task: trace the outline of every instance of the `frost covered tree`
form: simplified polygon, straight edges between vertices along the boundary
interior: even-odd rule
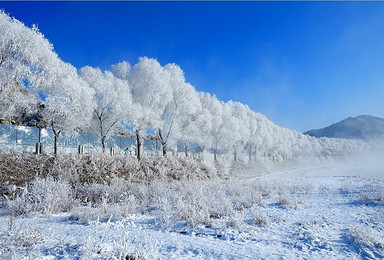
[[[31,28],[27,27],[22,23],[16,19],[10,17],[2,11],[0,11],[0,63],[1,75],[8,81],[13,82],[26,80],[31,86],[40,86],[49,83],[49,81],[55,78],[55,75],[59,66],[60,60],[54,51],[53,46],[39,31],[35,25]]]
[[[115,76],[120,79],[127,81],[126,87],[124,91],[130,94],[131,99],[127,99],[123,100],[124,112],[122,115],[122,120],[124,125],[128,128],[132,128],[133,131],[136,138],[136,155],[138,160],[141,160],[142,147],[143,141],[143,136],[146,130],[150,128],[151,124],[154,114],[150,106],[145,106],[145,102],[140,99],[140,95],[145,95],[141,91],[140,87],[142,82],[146,78],[142,78],[142,74],[141,68],[136,67],[133,72],[129,63],[124,61],[112,66],[112,71]]]
[[[163,155],[166,155],[167,142],[169,136],[164,135],[163,128],[172,126],[172,122],[170,122],[167,112],[168,107],[173,98],[172,91],[169,82],[169,75],[159,63],[157,60],[144,57],[142,57],[137,64],[133,67],[132,76],[130,81],[131,85],[133,102],[142,108],[144,113],[141,113],[140,120],[137,120],[135,126],[138,141],[141,138],[142,132],[150,127],[158,137],[162,145],[163,151]]]
[[[119,79],[124,80],[128,80],[130,76],[131,72],[131,66],[127,61],[123,61],[111,66],[111,70],[114,76]]]
[[[49,118],[50,124],[55,134],[55,146],[54,153],[57,154],[57,139],[62,131],[74,127],[77,120],[71,118],[76,117],[76,106],[74,101],[80,97],[84,97],[83,88],[79,88],[76,69],[72,66],[61,61],[53,50],[53,46],[39,31],[35,25],[30,29],[17,20],[8,16],[2,11],[0,11],[0,70],[2,90],[6,89],[13,85],[19,85],[27,84],[28,90],[37,97],[40,95],[46,96],[44,113]],[[14,107],[31,107],[29,103],[24,100],[19,96],[14,99],[15,104]],[[82,113],[86,114],[86,109],[82,108]],[[83,103],[80,99],[79,104]],[[12,112],[16,112],[13,108]]]
[[[206,136],[203,138],[209,138],[205,140],[204,144],[209,144],[209,148],[213,151],[215,161],[217,161],[217,154],[221,144],[225,135],[227,129],[222,129],[224,122],[223,112],[224,102],[218,100],[215,96],[208,93],[200,93],[200,98],[203,109],[210,112],[205,114],[206,118],[205,116],[201,123],[208,123],[209,128],[206,128]]]
[[[32,120],[37,119],[42,105],[40,99],[27,88],[26,88],[22,82],[14,81],[16,82],[7,82],[3,81],[4,78],[0,76],[0,95],[1,99],[0,106],[0,118],[6,119],[10,122],[26,123],[28,124]]]
[[[210,94],[203,92],[196,92],[199,100],[199,106],[193,121],[191,125],[192,129],[189,131],[193,131],[189,135],[189,139],[199,147],[200,153],[210,148],[212,143],[211,138],[212,120],[211,121],[212,114],[208,106],[205,105],[205,98],[207,98],[207,95],[210,96]]]
[[[257,121],[255,114],[253,111],[249,111],[247,117],[248,117],[249,131],[249,137],[245,144],[245,150],[247,151],[248,157],[248,161],[251,162],[254,151],[256,146],[259,141],[257,139],[258,135],[257,134],[258,130]]]
[[[43,112],[47,119],[54,134],[54,154],[56,155],[58,151],[57,146],[57,142],[60,135],[63,131],[76,131],[83,130],[89,127],[90,119],[92,114],[94,90],[89,87],[79,76],[76,69],[70,64],[62,62],[61,66],[62,70],[57,75],[57,79],[51,83],[47,91],[42,93],[45,97],[45,108]]]
[[[195,143],[203,150],[208,149],[212,150],[216,161],[218,152],[233,152],[235,158],[246,149],[250,160],[254,157],[264,156],[274,160],[290,160],[308,155],[319,156],[340,156],[353,153],[366,147],[362,142],[339,139],[318,139],[306,136],[293,130],[278,127],[264,116],[249,109],[246,105],[231,101],[224,103],[209,93],[197,93],[192,85],[186,82],[182,69],[174,63],[161,66],[157,60],[144,57],[132,68],[128,62],[121,62],[111,67],[111,71],[103,71],[86,66],[82,68],[80,77],[73,66],[60,60],[54,50],[53,46],[35,26],[30,28],[0,10],[0,116],[21,121],[40,111],[43,102],[45,114],[55,135],[55,155],[57,151],[57,139],[62,131],[88,128],[100,139],[104,152],[107,138],[122,129],[122,123],[135,131],[137,143],[137,155],[140,160],[142,140],[143,135],[151,131],[162,144],[163,155],[167,155],[167,149],[176,139],[184,143],[187,157],[190,144]],[[44,97],[41,101],[40,94]]]
[[[8,117],[29,112],[29,107],[31,111],[34,105],[36,111],[36,102],[40,88],[48,86],[54,80],[59,69],[60,60],[53,49],[53,45],[41,34],[36,26],[29,28],[16,19],[9,16],[0,10],[0,97],[2,101],[1,110],[2,115]],[[29,94],[34,94],[34,98]]]
[[[161,119],[161,126],[159,129],[159,138],[164,147],[166,147],[169,140],[178,137],[179,140],[184,142],[186,157],[188,154],[188,149],[191,144],[191,140],[188,140],[188,126],[196,119],[197,115],[196,114],[201,105],[199,98],[194,88],[191,84],[186,82],[184,73],[178,65],[173,63],[171,64],[167,64],[164,68],[169,75],[169,83],[172,93],[172,100],[165,108],[165,110]]]
[[[90,130],[100,139],[102,147],[102,151],[105,152],[106,144],[106,139],[112,135],[115,134],[118,129],[121,129],[122,115],[125,109],[124,105],[131,102],[130,92],[126,90],[127,81],[115,77],[111,71],[102,72],[99,68],[93,68],[89,66],[81,68],[81,78],[87,82],[94,91],[93,101],[94,99],[93,111],[90,123]]]
[[[175,105],[177,105],[176,115],[175,132],[175,136],[179,141],[183,143],[184,147],[185,156],[188,157],[188,151],[192,143],[193,143],[197,140],[196,135],[198,132],[198,119],[201,115],[202,108],[200,100],[198,94],[195,89],[191,84],[187,83],[175,88],[174,93],[175,101],[176,99]]]
[[[245,145],[247,141],[250,137],[250,123],[248,117],[250,111],[249,107],[239,102],[228,101],[225,105],[230,108],[226,109],[230,111],[226,112],[230,115],[229,116],[225,123],[229,129],[228,140],[228,148],[233,151],[234,156],[234,160],[237,161],[238,154],[242,153],[244,149]]]

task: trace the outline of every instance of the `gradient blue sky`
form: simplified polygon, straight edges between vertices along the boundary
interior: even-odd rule
[[[221,100],[235,100],[249,105],[254,111],[262,113],[278,125],[301,131],[323,127],[347,117],[363,114],[384,117],[384,2],[0,2],[0,7],[30,27],[34,22],[52,43],[61,58],[79,68],[86,65],[108,69],[110,65],[126,59],[133,65],[140,56],[156,57],[162,65],[171,62],[179,64],[184,71],[186,78],[197,90],[213,93]]]

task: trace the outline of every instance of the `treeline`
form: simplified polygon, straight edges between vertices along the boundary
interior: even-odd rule
[[[232,101],[224,102],[219,100],[212,94],[197,91],[185,78],[181,68],[173,63],[162,66],[156,59],[141,57],[132,67],[126,60],[111,66],[110,70],[102,71],[98,68],[88,66],[78,69],[72,65],[61,60],[55,52],[53,46],[35,26],[27,27],[23,23],[1,11],[0,20],[0,117],[10,119],[29,114],[39,114],[55,134],[55,155],[57,151],[57,141],[62,131],[90,131],[99,138],[104,151],[106,138],[119,133],[133,134],[137,141],[137,156],[140,160],[143,135],[150,134],[161,143],[164,157],[167,153],[167,149],[178,141],[184,144],[186,157],[191,144],[195,144],[203,151],[211,151],[216,161],[218,153],[231,154],[235,160],[262,156],[277,160],[283,160],[307,156],[329,156],[349,154],[364,148],[364,143],[341,139],[313,138],[289,129],[281,128],[275,125],[264,116],[251,110],[247,105]]]

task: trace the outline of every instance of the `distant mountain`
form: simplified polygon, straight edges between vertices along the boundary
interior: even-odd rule
[[[338,138],[355,139],[370,140],[379,138],[384,139],[384,119],[382,118],[366,115],[361,115],[354,118],[350,117],[324,128],[315,130],[311,130],[304,133],[304,134],[316,137],[331,137]]]

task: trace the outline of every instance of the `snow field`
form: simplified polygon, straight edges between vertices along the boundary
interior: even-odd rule
[[[0,253],[10,259],[39,259],[73,258],[84,259],[133,259],[152,258],[169,259],[189,258],[212,259],[275,259],[279,258],[344,259],[359,259],[380,258],[384,257],[382,232],[384,227],[382,190],[384,185],[381,180],[349,175],[350,171],[342,167],[324,168],[278,172],[252,178],[227,180],[153,181],[149,183],[131,183],[118,178],[107,184],[85,184],[79,187],[73,187],[63,180],[39,180],[22,194],[2,203]],[[53,199],[46,188],[57,194],[59,199]]]

